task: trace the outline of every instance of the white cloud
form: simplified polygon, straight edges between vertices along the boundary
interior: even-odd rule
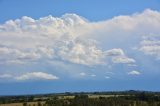
[[[138,71],[134,70],[128,73],[130,75],[138,75],[142,74]]]
[[[125,55],[122,49],[118,48],[114,48],[116,49],[113,49],[106,51],[106,55],[109,56],[124,56]]]
[[[60,79],[58,77],[51,74],[46,73],[42,72],[30,72],[32,73],[28,73],[15,77],[15,79],[20,81],[27,80],[53,80]]]
[[[16,62],[20,61],[19,62],[23,60],[26,61],[31,61],[36,60],[41,57],[40,56],[39,54],[34,52],[35,51],[22,51],[18,49],[15,49],[7,47],[0,47],[0,57],[1,55],[0,59],[4,61],[5,63],[5,61],[10,62],[11,62],[15,61],[13,62],[18,61]]]
[[[12,75],[8,74],[2,74],[1,76],[0,74],[0,79],[7,79],[12,77]]]
[[[58,56],[60,56],[62,60],[66,60],[71,62],[74,63],[88,65],[104,64],[103,63],[104,55],[103,51],[102,51],[96,47],[96,46],[93,42],[91,46],[91,44],[87,44],[91,42],[86,43],[88,42],[83,43],[83,41],[79,41],[77,42],[72,42],[72,44],[69,43],[67,46],[63,47],[61,47],[58,53]]]
[[[91,77],[96,77],[96,75],[95,74],[91,74]]]
[[[82,72],[79,74],[82,76],[86,76],[86,73]]]
[[[51,74],[49,74],[42,72],[30,72],[32,73],[27,73],[17,77],[14,78],[17,80],[21,80],[19,81],[24,80],[32,80],[36,79],[41,80],[53,80],[60,79],[58,77]]]
[[[143,52],[147,55],[150,55],[156,57],[158,59],[160,59],[160,36],[156,35],[150,35],[142,37],[145,39],[141,41],[140,44],[139,50]]]
[[[105,79],[110,79],[110,77],[109,76],[105,76]]]
[[[108,63],[107,57],[112,58],[112,63],[119,63],[130,64],[135,63],[135,59],[127,56],[122,50],[127,49],[126,45],[132,44],[133,38],[141,38],[140,34],[153,33],[160,33],[159,29],[160,27],[160,19],[159,21],[160,13],[157,11],[155,11],[148,9],[144,11],[144,12],[126,16],[118,16],[108,20],[96,22],[89,22],[84,18],[75,14],[66,14],[59,18],[51,16],[43,17],[39,19],[34,19],[30,17],[25,16],[20,19],[10,20],[0,25],[0,64],[5,63],[3,64],[10,63],[24,63],[37,62],[40,60],[46,61],[48,59],[53,61],[57,59],[63,61],[90,66],[95,65],[104,64]],[[155,44],[151,46],[144,46],[139,49],[147,54],[158,55],[159,53],[159,45]],[[126,46],[122,49],[120,48],[125,45]],[[108,42],[114,42],[111,44]],[[110,49],[104,49],[106,48],[112,48]],[[109,45],[106,44],[109,43]],[[98,46],[101,45],[101,47]]]
[[[119,49],[116,48],[114,49],[112,49],[105,52],[106,54],[106,56],[111,56],[112,58],[112,62],[115,63],[119,63],[128,64],[132,64],[136,62],[134,59],[127,57],[122,49],[118,48]]]
[[[14,66],[14,70],[18,67],[17,71],[13,71],[19,73],[19,68],[23,67],[23,69],[31,65],[33,69],[38,67],[39,68],[43,67],[43,64],[46,67],[53,67],[55,71],[59,70],[58,68],[62,69],[61,73],[66,72],[64,73],[72,74],[71,76],[79,77],[84,78],[88,77],[90,78],[96,76],[93,74],[85,74],[90,73],[88,68],[93,68],[98,69],[97,65],[104,65],[108,65],[105,68],[102,66],[102,71],[107,68],[112,71],[118,66],[113,64],[126,64],[126,66],[132,66],[132,68],[138,67],[140,62],[145,60],[138,51],[129,48],[137,47],[139,51],[143,52],[144,54],[156,57],[159,61],[160,57],[160,12],[148,9],[147,9],[141,13],[137,13],[130,15],[124,15],[113,17],[112,19],[96,22],[91,22],[82,17],[75,14],[66,14],[61,17],[46,16],[39,19],[34,19],[30,17],[25,16],[20,19],[10,20],[0,25],[0,65],[4,68],[9,68]],[[49,71],[43,72],[34,72],[28,71],[23,74],[18,76],[10,74],[5,74],[0,76],[1,79],[28,80],[45,80],[58,79],[58,77],[47,73],[51,73]],[[127,74],[137,75],[142,74],[138,71],[132,71]],[[80,73],[81,67],[83,71],[86,69],[85,73]],[[105,72],[97,70],[95,73],[100,73]],[[147,35],[143,40],[141,39],[143,35]],[[104,78],[108,79],[111,77],[107,76]],[[113,71],[115,75],[117,73]],[[84,66],[89,66],[87,68]],[[148,35],[149,34],[154,34],[152,35]],[[139,62],[135,62],[138,60]],[[109,73],[109,75],[113,73]]]
[[[0,79],[2,80],[6,79],[5,80],[7,79],[8,80],[20,81],[33,80],[56,80],[60,78],[56,76],[55,75],[42,72],[28,72],[30,73],[19,74],[21,75],[15,74],[4,74],[0,75]]]
[[[144,46],[140,48],[140,50],[149,55],[154,55],[159,56],[160,54],[160,46],[158,45],[154,45],[150,46]]]
[[[124,56],[116,56],[112,58],[113,63],[122,63],[131,64],[135,63],[135,60],[131,58]]]

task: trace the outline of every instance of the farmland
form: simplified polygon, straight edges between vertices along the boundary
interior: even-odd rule
[[[0,106],[160,106],[160,93],[158,92],[154,92],[136,91],[123,91],[119,92],[88,92],[72,93],[68,92],[64,93],[50,94],[29,95],[13,96],[1,96],[0,99]]]

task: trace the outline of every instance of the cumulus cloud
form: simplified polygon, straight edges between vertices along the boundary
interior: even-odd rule
[[[130,75],[138,75],[142,74],[138,71],[134,70],[128,73]]]
[[[3,53],[3,61],[19,61],[32,60],[30,61],[37,60],[43,58],[47,59],[50,58],[54,59],[56,58],[78,64],[89,65],[93,65],[100,64],[104,63],[103,59],[107,56],[111,56],[120,55],[113,59],[113,63],[128,63],[135,62],[135,60],[122,55],[125,55],[121,49],[104,50],[99,49],[95,43],[93,43],[93,39],[98,35],[100,38],[99,34],[106,38],[109,34],[113,35],[113,32],[119,32],[128,33],[125,31],[135,31],[139,32],[139,28],[143,25],[146,30],[149,26],[155,30],[160,26],[158,18],[160,16],[159,12],[148,9],[141,13],[135,14],[131,16],[119,16],[109,20],[98,22],[89,22],[84,18],[75,14],[66,14],[59,18],[51,16],[43,17],[37,20],[30,17],[25,16],[20,19],[10,20],[0,25],[0,36],[1,40],[0,41],[3,48],[0,48],[1,52],[2,50],[1,56]],[[9,60],[6,59],[7,55],[10,55]],[[108,34],[106,37],[104,34]],[[154,49],[158,49],[155,46]],[[143,49],[148,49],[147,47]]]
[[[123,50],[119,48],[114,48],[116,49],[113,49],[106,51],[106,55],[109,56],[121,56],[125,55]]]
[[[135,63],[135,60],[126,56],[123,50],[119,48],[118,49],[114,48],[116,49],[113,49],[106,51],[106,55],[109,56],[113,57],[112,58],[112,62],[114,63],[118,63],[131,64]]]
[[[2,74],[1,76],[0,74],[0,79],[7,79],[12,77],[12,75],[8,74]]]
[[[110,79],[110,77],[109,76],[105,76],[105,79]]]
[[[149,36],[144,36],[142,42],[141,40],[139,50],[143,52],[147,55],[150,55],[156,57],[159,61],[160,57],[160,36],[158,35],[147,35]]]
[[[92,43],[92,41],[87,42],[81,41],[80,40],[78,41],[69,43],[67,46],[63,47],[61,47],[57,55],[61,57],[62,60],[67,60],[73,63],[88,65],[91,65],[102,64],[103,62],[104,55],[102,50],[98,49],[94,43]]]
[[[135,60],[131,58],[124,56],[117,56],[112,58],[113,63],[122,63],[131,64],[135,63]]]
[[[91,78],[98,76],[95,74],[88,74],[84,72],[80,72],[82,73],[79,73],[79,77],[82,78],[83,77],[90,78],[93,77]]]
[[[27,61],[25,60],[32,61],[37,61],[40,59],[59,59],[64,61],[68,61],[72,63],[88,65],[102,64],[101,63],[103,55],[102,54],[103,51],[99,50],[91,39],[86,39],[85,42],[83,37],[80,41],[80,39],[78,34],[81,32],[75,32],[76,28],[83,27],[85,23],[86,24],[88,23],[86,19],[75,14],[66,14],[61,17],[62,18],[57,18],[52,16],[44,17],[37,20],[25,16],[20,19],[12,20],[7,21],[4,25],[0,25],[0,35],[2,48],[0,48],[1,53],[3,53],[3,58],[4,58],[3,62],[5,61],[10,62],[15,61],[19,61],[16,63],[22,62],[22,63]],[[10,55],[10,57],[7,56]]]
[[[96,77],[96,75],[94,74],[89,75],[92,77]]]
[[[60,79],[58,77],[51,74],[46,73],[42,72],[30,72],[32,73],[28,73],[15,77],[15,79],[20,81],[23,80],[53,80]]]
[[[136,39],[139,40],[142,36],[142,34],[153,33],[159,33],[160,23],[160,12],[148,9],[147,9],[141,13],[137,13],[130,15],[126,16],[122,15],[121,16],[117,16],[109,20],[102,21],[96,22],[91,22],[84,18],[75,14],[66,14],[61,17],[46,16],[39,19],[34,19],[30,17],[25,16],[20,19],[10,20],[0,25],[0,64],[4,64],[8,63],[13,64],[37,62],[50,60],[51,61],[56,61],[56,60],[89,66],[105,64],[109,63],[107,62],[110,57],[113,63],[133,64],[137,63],[133,56],[128,56],[126,51],[124,54],[124,49],[129,50],[128,48],[133,45],[135,46],[136,42],[132,42]],[[147,54],[152,55],[159,57],[159,41],[146,41],[149,42],[142,45],[139,49]]]
[[[42,72],[31,72],[29,73],[22,74],[17,76],[18,75],[8,74],[4,74],[0,75],[0,79],[6,79],[10,80],[10,79],[19,81],[32,80],[56,80],[60,78],[54,75]]]
[[[80,76],[86,76],[86,73],[82,72],[81,71]]]
[[[88,28],[93,25],[85,19],[77,15],[73,14],[66,14],[60,18],[56,18],[51,16],[45,17],[38,20],[35,20],[29,17],[24,16],[20,19],[12,20],[8,21],[4,24],[0,26],[0,35],[1,41],[0,52],[2,59],[1,63],[12,63],[10,64],[17,63],[21,63],[33,62],[37,61],[41,59],[45,60],[50,59],[54,60],[58,59],[63,61],[67,61],[73,63],[86,65],[90,66],[92,65],[105,64],[105,58],[108,57],[120,56],[121,55],[125,56],[125,55],[122,49],[101,50],[101,49],[97,47],[97,41],[91,38],[86,36],[81,36],[87,34],[88,32],[78,31],[86,27]]]

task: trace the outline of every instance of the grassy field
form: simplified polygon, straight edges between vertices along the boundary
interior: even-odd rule
[[[23,106],[23,103],[11,103],[9,104],[0,104],[0,106]],[[32,106],[36,105],[37,106],[38,102],[27,102],[27,105],[31,105]],[[46,102],[41,102],[39,103],[44,104]]]
[[[89,98],[99,98],[99,97],[113,97],[114,95],[88,95],[89,96]],[[23,103],[10,103],[10,104],[0,104],[0,106],[23,106]],[[58,96],[59,99],[74,99],[75,96]],[[36,105],[38,104],[38,102],[27,102],[28,105],[34,106],[34,103]],[[43,97],[43,99],[47,99],[47,97]],[[44,104],[45,102],[41,102],[41,104]],[[38,99],[37,100],[41,98],[36,98],[34,100]],[[41,99],[42,99],[42,98]]]
[[[93,98],[106,97],[114,97],[115,95],[88,95],[89,98]],[[72,99],[76,96],[58,96],[59,99]],[[118,96],[124,96],[122,95],[116,95]],[[39,98],[38,97],[38,99],[39,99]]]
[[[24,106],[24,104],[27,100],[27,106],[39,106],[44,104],[49,106],[53,104],[55,105],[53,106],[82,106],[84,104],[91,104],[88,106],[106,106],[105,103],[108,106],[160,106],[160,92],[153,92],[135,91],[131,90],[133,91],[117,92],[107,92],[81,93],[70,93],[52,94],[36,95],[32,95],[14,96],[8,96],[0,97],[0,106]]]

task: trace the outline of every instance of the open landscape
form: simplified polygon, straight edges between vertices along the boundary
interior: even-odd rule
[[[31,95],[12,96],[4,96],[0,97],[0,106],[160,106],[160,92],[154,92],[140,91],[136,91],[130,90],[132,91],[128,91],[110,92],[89,92],[71,93],[69,92],[65,93],[49,94]]]
[[[160,0],[0,0],[0,106],[160,106],[160,21]]]

